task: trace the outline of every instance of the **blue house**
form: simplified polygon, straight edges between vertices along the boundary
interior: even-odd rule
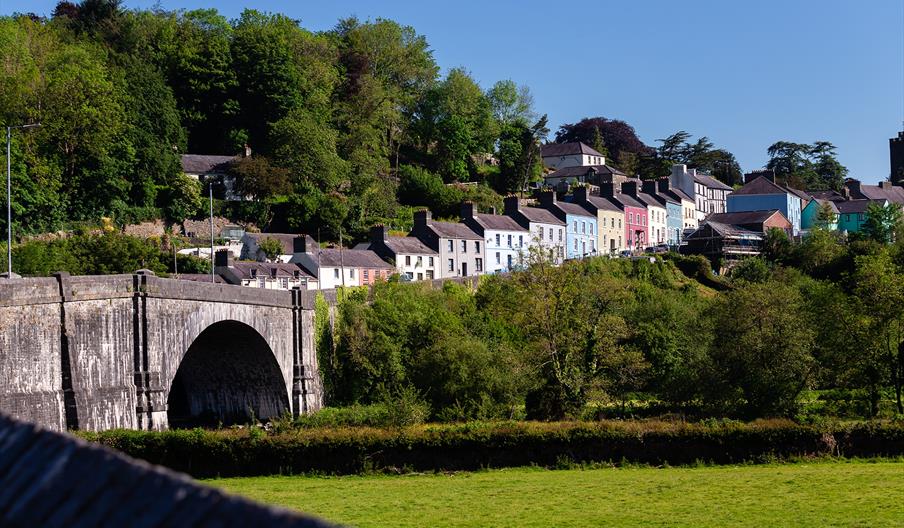
[[[809,200],[806,194],[801,191],[782,186],[772,181],[767,176],[760,176],[728,195],[727,202],[727,209],[728,213],[775,210],[779,210],[791,223],[793,235],[799,235],[801,228],[801,214],[803,207]]]
[[[554,191],[542,191],[539,196],[540,207],[549,211],[560,220],[566,222],[566,258],[570,259],[581,258],[598,254],[598,230],[597,217],[582,206],[567,202],[558,202]]]
[[[683,219],[682,206],[681,202],[671,195],[659,192],[659,186],[657,180],[647,180],[642,182],[642,189],[645,194],[651,196],[666,208],[667,213],[667,230],[666,243],[671,246],[679,245],[681,241],[683,230]]]

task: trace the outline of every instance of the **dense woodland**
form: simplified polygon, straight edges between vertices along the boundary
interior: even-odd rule
[[[459,202],[468,198],[482,207],[500,204],[500,195],[521,189],[542,174],[539,147],[550,132],[546,118],[535,108],[528,88],[506,79],[481,87],[464,68],[451,68],[442,76],[425,35],[390,20],[340,19],[331,31],[313,32],[283,15],[247,10],[231,21],[212,9],[190,11],[126,10],[116,0],[86,0],[77,4],[61,2],[50,17],[26,14],[0,18],[0,121],[10,124],[41,123],[40,128],[13,132],[13,210],[17,233],[30,234],[95,225],[105,216],[120,224],[155,218],[176,220],[205,214],[199,184],[181,174],[181,153],[236,155],[249,145],[253,154],[232,167],[240,189],[254,201],[217,204],[217,212],[265,229],[316,232],[334,240],[341,228],[353,239],[379,221],[403,230],[410,226],[413,206],[429,206],[440,216],[454,216]],[[583,141],[605,154],[609,164],[645,178],[667,175],[672,162],[683,162],[711,172],[731,185],[740,182],[741,170],[733,155],[703,137],[694,141],[683,131],[658,141],[656,149],[643,143],[629,124],[616,119],[593,117],[559,127],[554,141]],[[846,170],[834,159],[834,147],[825,141],[810,145],[780,142],[769,148],[770,166],[801,188],[839,187]],[[469,186],[444,185],[458,182],[477,183]],[[485,163],[491,155],[499,165]]]
[[[746,260],[727,277],[713,277],[706,258],[671,255],[657,261],[591,258],[554,267],[540,260],[521,273],[482,277],[476,293],[451,283],[440,290],[392,282],[376,286],[370,302],[352,296],[342,302],[336,339],[321,333],[320,351],[328,398],[332,405],[402,401],[421,402],[432,419],[449,420],[525,417],[544,419],[649,416],[676,413],[691,417],[724,416],[747,418],[786,416],[815,421],[830,417],[872,417],[904,414],[901,400],[904,381],[904,237],[891,245],[868,239],[845,241],[818,227],[802,244],[794,246],[780,231],[772,233],[767,255]]]

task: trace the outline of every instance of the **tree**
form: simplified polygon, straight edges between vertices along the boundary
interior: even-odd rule
[[[838,216],[834,211],[832,205],[828,202],[820,203],[815,219],[815,225],[824,229],[829,229],[837,224]]]
[[[498,145],[499,173],[500,182],[498,191],[505,193],[510,193],[523,191],[529,182],[538,179],[542,172],[542,159],[540,151],[540,142],[548,133],[547,118],[545,114],[539,121],[532,126],[517,123],[506,126],[501,133]]]
[[[526,86],[517,86],[515,82],[509,79],[496,82],[487,93],[487,97],[490,103],[494,117],[500,128],[512,125],[518,125],[527,126],[537,118],[533,108],[533,97]]]
[[[687,141],[693,136],[684,130],[675,133],[666,138],[656,140],[662,143],[656,150],[657,156],[665,166],[678,163],[687,165],[703,172],[712,174],[718,180],[729,185],[742,184],[742,172],[733,154],[723,149],[715,149],[713,144],[705,135],[692,144]],[[659,172],[667,172],[667,166]]]
[[[823,141],[817,141],[813,145],[784,141],[778,141],[766,149],[770,158],[766,169],[774,170],[777,178],[788,185],[809,190],[824,190],[829,189],[840,191],[848,170],[838,162],[835,153],[835,146],[829,142]]]
[[[289,170],[272,164],[267,157],[255,155],[238,161],[230,166],[229,171],[235,178],[236,192],[245,197],[249,197],[258,200],[265,200],[274,196],[290,193],[292,189]]]
[[[418,107],[415,126],[419,141],[425,150],[433,152],[436,168],[446,181],[468,181],[473,155],[492,152],[494,142],[498,135],[490,101],[477,84],[464,69],[457,68],[450,71],[444,80],[428,91]]]
[[[638,157],[652,154],[653,150],[642,142],[638,137],[633,127],[621,120],[597,117],[583,119],[575,124],[563,124],[556,133],[555,142],[561,143],[581,141],[589,145],[593,143],[596,130],[601,135],[610,156],[606,162],[610,162],[626,173],[633,174],[632,168],[636,168]]]
[[[862,226],[861,231],[867,238],[883,244],[893,242],[894,234],[901,224],[904,216],[900,204],[890,203],[884,206],[874,202],[867,206],[865,223]]]
[[[799,292],[778,282],[770,281],[765,283],[749,283],[726,293],[716,300],[710,313],[715,333],[710,353],[711,363],[710,398],[726,408],[739,410],[747,416],[791,415],[795,409],[797,396],[809,385],[814,367],[813,357],[814,335],[801,316],[803,305]]]
[[[855,271],[850,278],[854,286],[854,299],[858,306],[858,310],[868,331],[869,339],[866,344],[866,350],[861,351],[865,360],[861,365],[870,392],[871,414],[875,415],[878,411],[879,390],[882,378],[888,376],[895,389],[897,412],[903,414],[902,393],[904,389],[904,285],[904,278],[893,262],[887,249],[883,248],[879,254],[874,256],[866,255],[855,257]]]
[[[258,244],[259,249],[263,252],[268,261],[275,261],[276,258],[284,252],[280,241],[271,237],[263,237]]]
[[[763,238],[762,249],[762,257],[768,261],[780,264],[788,262],[792,257],[792,243],[785,230],[777,228],[769,228],[766,232]]]
[[[765,283],[771,278],[771,270],[765,260],[759,257],[750,257],[742,260],[731,270],[731,277],[733,281],[741,281],[749,283]]]

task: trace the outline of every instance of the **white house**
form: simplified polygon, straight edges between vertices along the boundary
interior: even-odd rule
[[[415,237],[403,237],[389,236],[388,229],[382,225],[371,227],[370,239],[362,249],[369,249],[388,262],[393,263],[398,274],[410,280],[430,280],[441,277],[437,269],[439,265],[439,254]]]
[[[273,262],[234,261],[228,251],[218,251],[215,255],[215,274],[225,283],[264,289],[279,290],[290,290],[296,287],[304,289],[317,289],[317,279],[296,264]]]
[[[681,190],[690,197],[694,197],[697,220],[701,222],[708,214],[727,212],[727,196],[732,193],[732,188],[709,175],[698,173],[696,169],[689,169],[683,164],[672,165],[672,172],[670,176],[670,181],[672,186]]]
[[[544,166],[550,169],[556,170],[568,167],[576,167],[605,166],[605,157],[600,153],[582,142],[560,143],[556,143],[541,145],[541,154]]]
[[[530,232],[511,217],[503,215],[491,214],[477,214],[473,202],[465,202],[462,206],[461,214],[462,222],[475,232],[484,237],[486,257],[486,273],[498,273],[511,271],[525,264],[529,255],[528,250],[531,243]]]
[[[261,241],[265,239],[272,239],[279,242],[281,248],[280,253],[272,261],[285,263],[290,262],[293,255],[294,240],[298,235],[294,234],[280,233],[250,233],[246,232],[241,239],[242,246],[240,256],[240,260],[250,260],[262,262],[269,260],[260,247]]]
[[[535,244],[542,248],[553,262],[558,264],[564,262],[566,251],[566,223],[544,208],[521,206],[517,196],[509,196],[504,199],[504,214],[513,219],[524,228],[528,230],[530,237],[530,244]]]
[[[319,280],[319,288],[324,289],[372,284],[379,279],[387,280],[394,271],[393,266],[382,260],[375,252],[370,250],[335,248],[321,249],[314,239],[309,236],[297,236],[294,242],[294,252],[291,261]]]

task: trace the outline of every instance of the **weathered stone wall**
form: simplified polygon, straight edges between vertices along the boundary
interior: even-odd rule
[[[61,367],[61,321],[58,284],[54,278],[25,281],[0,280],[0,411],[28,421],[44,424],[49,428],[60,430],[65,428],[64,402]]]
[[[287,292],[164,279],[140,274],[96,277],[69,277],[66,273],[50,279],[0,280],[0,411],[57,430],[69,428],[96,430],[115,428],[165,429],[168,425],[166,405],[172,383],[188,350],[205,329],[224,321],[232,321],[248,329],[242,336],[246,343],[255,343],[254,353],[270,354],[278,367],[280,397],[259,409],[273,409],[276,401],[296,413],[318,410],[323,402],[313,342],[313,293],[299,291]],[[236,395],[229,393],[228,374],[220,373],[207,378],[224,384],[211,401],[229,402],[236,407]],[[223,361],[241,362],[234,356],[223,353]],[[224,368],[224,372],[242,373],[242,369]],[[224,365],[210,361],[210,369]],[[229,346],[230,342],[220,341],[218,346]],[[250,380],[255,376],[244,366]]]

